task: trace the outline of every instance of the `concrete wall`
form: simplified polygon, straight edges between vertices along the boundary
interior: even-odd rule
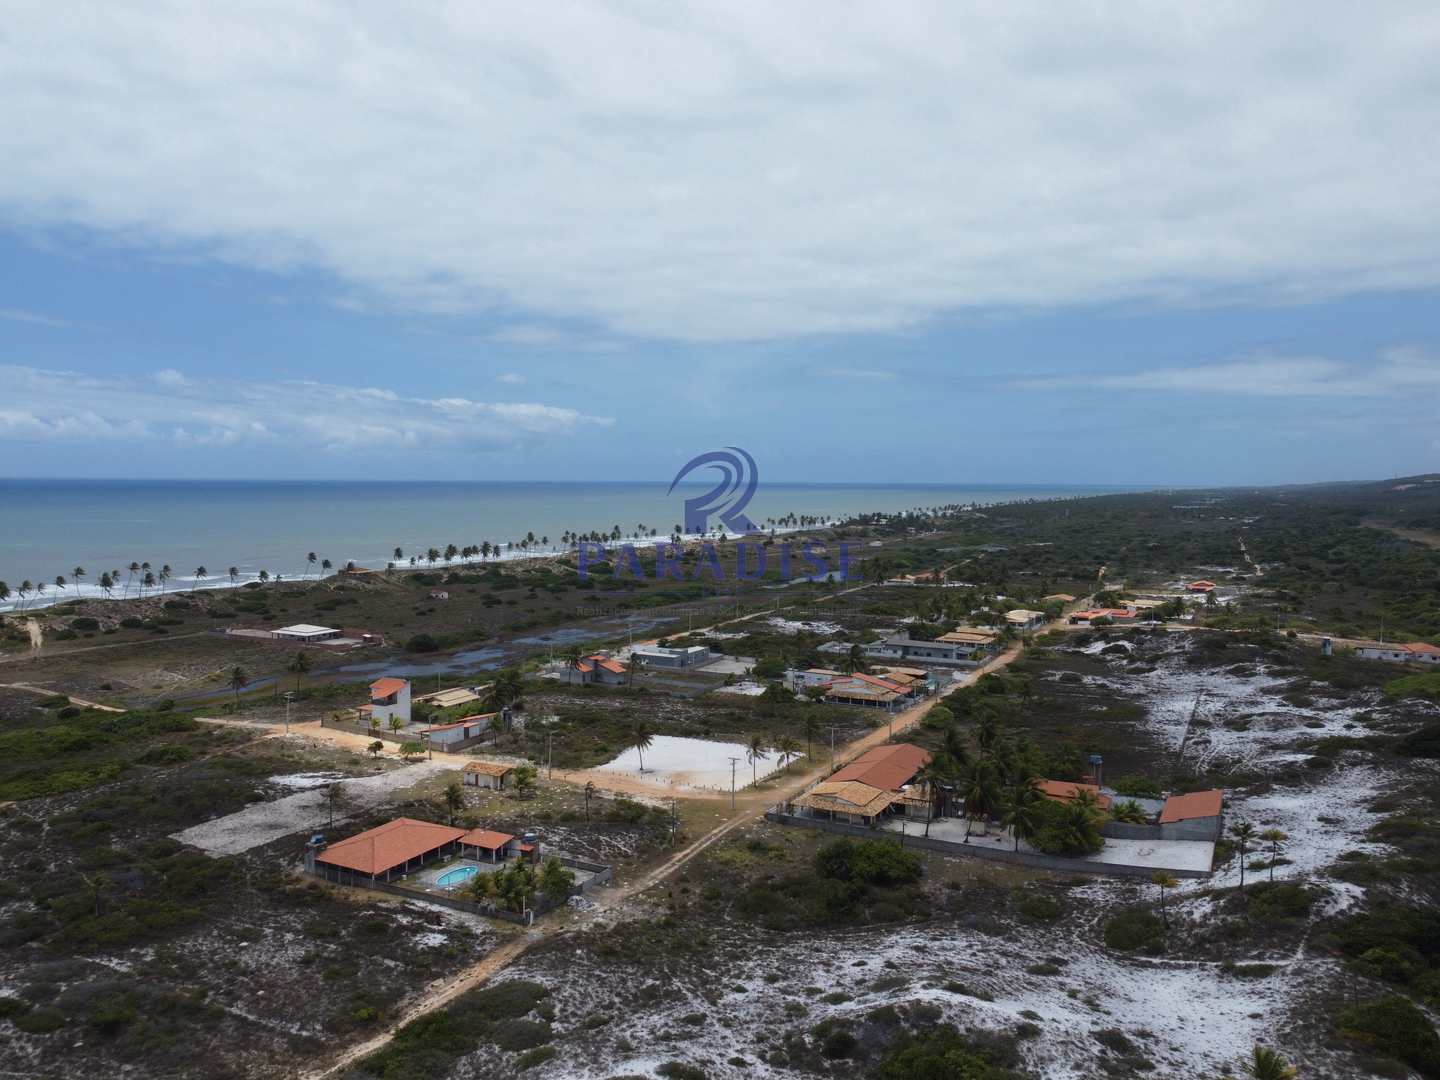
[[[1101,828],[1102,836],[1120,839],[1161,839],[1163,835],[1159,825],[1147,824],[1134,824],[1111,821],[1104,824]]]
[[[1219,838],[1221,830],[1221,818],[1216,817],[1192,819],[1179,822],[1159,825],[1162,840],[1192,840],[1213,841]]]
[[[806,818],[771,810],[765,814],[766,819],[780,824],[797,825],[831,833],[875,839],[899,839],[904,846],[926,849],[949,855],[965,856],[1059,872],[1111,876],[1150,878],[1155,868],[1091,862],[1084,859],[979,847],[919,836],[903,836],[886,831],[819,819]],[[1175,869],[1168,871],[1177,877],[1204,878],[1210,875],[1205,872]]]

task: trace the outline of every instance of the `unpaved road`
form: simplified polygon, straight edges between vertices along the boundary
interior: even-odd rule
[[[71,695],[65,694],[72,705],[95,710],[113,713],[123,713],[128,710],[91,701]],[[22,683],[11,683],[9,684],[0,684],[0,687],[27,692],[48,697],[56,696],[62,692],[54,690]]]
[[[322,1080],[346,1069],[388,1044],[400,1027],[448,1003],[503,971],[535,942],[575,927],[556,924],[540,927],[517,936],[459,975],[429,988],[383,1031],[361,1044],[346,1049],[325,1066],[306,1074],[308,1080]],[[608,891],[598,897],[598,913],[611,912],[625,901],[677,872],[696,856],[737,829],[754,822],[770,806],[793,796],[831,771],[828,760],[822,765],[784,779],[774,786],[737,797],[737,810],[731,817],[626,886]],[[1023,647],[1019,642],[987,664],[956,680],[938,695],[895,715],[894,721],[845,746],[836,756],[837,768],[893,736],[910,728],[943,697],[977,681],[982,675],[1006,667],[1020,655]],[[696,793],[696,797],[715,798],[714,794]],[[1059,622],[1046,625],[1045,630],[1057,627]],[[667,794],[680,794],[665,788]]]

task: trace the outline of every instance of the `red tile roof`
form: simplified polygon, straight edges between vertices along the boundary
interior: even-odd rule
[[[900,684],[867,674],[856,672],[844,677],[859,680],[885,689],[904,693],[908,693],[908,688]]]
[[[387,697],[402,690],[408,685],[407,680],[391,677],[386,677],[377,680],[370,685],[372,698],[380,698]]]
[[[398,818],[378,827],[337,842],[318,854],[315,861],[365,874],[378,875],[446,845],[464,835],[465,830],[407,818]]]
[[[1428,643],[1420,642],[1413,642],[1403,646],[1408,652],[1420,655],[1440,656],[1440,647]]]
[[[1160,824],[1174,823],[1186,820],[1220,816],[1224,794],[1219,788],[1171,797],[1167,799],[1159,819]]]
[[[492,850],[500,850],[516,838],[512,835],[491,830],[477,829],[465,833],[460,839],[462,844]]]
[[[910,780],[931,758],[930,753],[919,746],[901,743],[883,745],[871,749],[829,777],[827,782],[856,781],[880,790],[897,791]]]
[[[597,666],[616,674],[624,674],[626,670],[625,666],[619,662],[610,658],[597,655],[593,655],[585,659],[593,662]]]
[[[1053,780],[1039,780],[1036,786],[1045,797],[1062,801],[1074,800],[1080,791],[1087,791],[1096,797],[1097,806],[1102,810],[1108,810],[1112,801],[1109,795],[1101,794],[1097,785]]]

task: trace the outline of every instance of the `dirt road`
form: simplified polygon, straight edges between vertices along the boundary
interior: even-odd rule
[[[338,1073],[387,1045],[401,1026],[443,1006],[469,990],[478,987],[519,958],[532,943],[573,928],[556,925],[551,929],[543,926],[510,941],[455,978],[432,986],[383,1032],[343,1052],[327,1066],[307,1074],[308,1080],[322,1080]],[[620,904],[674,874],[696,856],[731,833],[759,818],[770,805],[791,797],[831,771],[828,759],[824,764],[782,779],[777,785],[737,797],[737,809],[732,816],[626,886],[598,896],[600,912],[612,911]],[[835,757],[837,767],[880,744],[912,727],[940,700],[964,686],[971,685],[984,674],[1007,667],[1023,652],[1020,642],[951,684],[938,695],[895,715],[893,721],[848,744]],[[588,770],[578,770],[565,779],[582,776]],[[696,797],[716,797],[697,792]],[[1058,623],[1049,624],[1045,629],[1054,628]]]
[[[125,713],[125,709],[98,703],[70,695],[65,695],[72,705],[95,710],[113,713]],[[56,696],[59,691],[22,683],[13,683],[9,684],[0,684],[1,687],[27,692],[48,697]]]

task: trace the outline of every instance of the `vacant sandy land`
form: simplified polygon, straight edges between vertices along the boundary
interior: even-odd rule
[[[324,789],[310,789],[266,803],[256,804],[237,812],[172,834],[173,838],[217,856],[236,854],[297,832],[322,830],[328,826],[330,817]],[[455,769],[453,762],[425,761],[372,776],[340,781],[342,794],[336,815],[337,822],[349,817],[357,810],[385,802],[395,792],[405,789],[434,774]]]

